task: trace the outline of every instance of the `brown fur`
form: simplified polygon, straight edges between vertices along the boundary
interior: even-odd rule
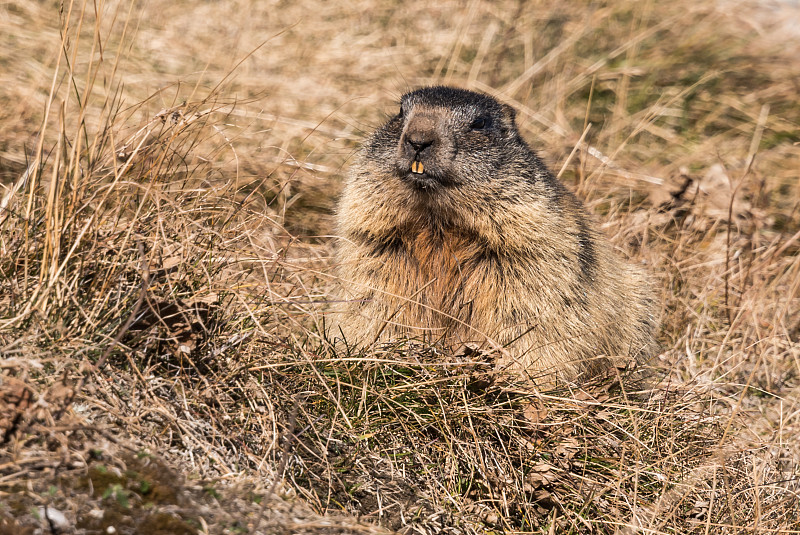
[[[338,211],[338,229],[342,239],[338,247],[339,274],[347,289],[348,306],[335,319],[331,335],[359,345],[406,337],[440,341],[452,346],[471,342],[492,348],[505,347],[500,365],[524,373],[542,384],[556,376],[567,380],[599,371],[621,358],[642,360],[654,352],[655,303],[644,273],[618,257],[596,231],[581,203],[559,183],[518,134],[512,109],[484,95],[444,86],[414,90],[402,98],[401,112],[373,134],[360,151],[346,183]],[[411,172],[414,159],[424,164],[424,174]]]

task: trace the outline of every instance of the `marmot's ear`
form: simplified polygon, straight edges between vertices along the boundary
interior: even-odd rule
[[[516,113],[515,109],[508,105],[509,104],[501,104],[502,110],[502,114],[504,119],[508,124],[514,128],[516,128],[515,121]]]
[[[510,137],[517,135],[517,128],[515,120],[516,114],[516,110],[507,104],[503,103],[501,105],[501,111],[504,135]]]

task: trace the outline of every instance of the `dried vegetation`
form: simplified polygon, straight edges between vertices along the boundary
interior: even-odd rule
[[[0,533],[216,533],[800,533],[800,111],[799,12],[792,5],[730,2],[616,2],[555,4],[535,2],[346,2],[77,2],[0,3],[0,391]],[[617,247],[650,268],[663,297],[662,350],[644,384],[620,386],[616,371],[589,384],[545,392],[495,380],[484,356],[467,350],[454,355],[404,342],[372,353],[332,351],[320,335],[330,294],[331,214],[343,167],[362,134],[382,121],[392,101],[407,87],[446,82],[493,93],[517,107],[522,132],[592,209]]]

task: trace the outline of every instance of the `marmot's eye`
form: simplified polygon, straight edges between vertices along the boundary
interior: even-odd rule
[[[491,122],[491,119],[487,117],[479,117],[473,121],[470,125],[470,130],[482,130],[489,127]]]

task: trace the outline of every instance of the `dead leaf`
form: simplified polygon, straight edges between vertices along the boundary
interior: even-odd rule
[[[523,417],[531,424],[536,425],[544,421],[547,417],[549,412],[546,407],[540,405],[534,402],[527,405],[523,410]]]
[[[0,383],[0,433],[2,436],[0,443],[6,442],[11,434],[15,431],[25,413],[33,403],[33,391],[23,382],[11,377],[2,377],[2,383]]]

